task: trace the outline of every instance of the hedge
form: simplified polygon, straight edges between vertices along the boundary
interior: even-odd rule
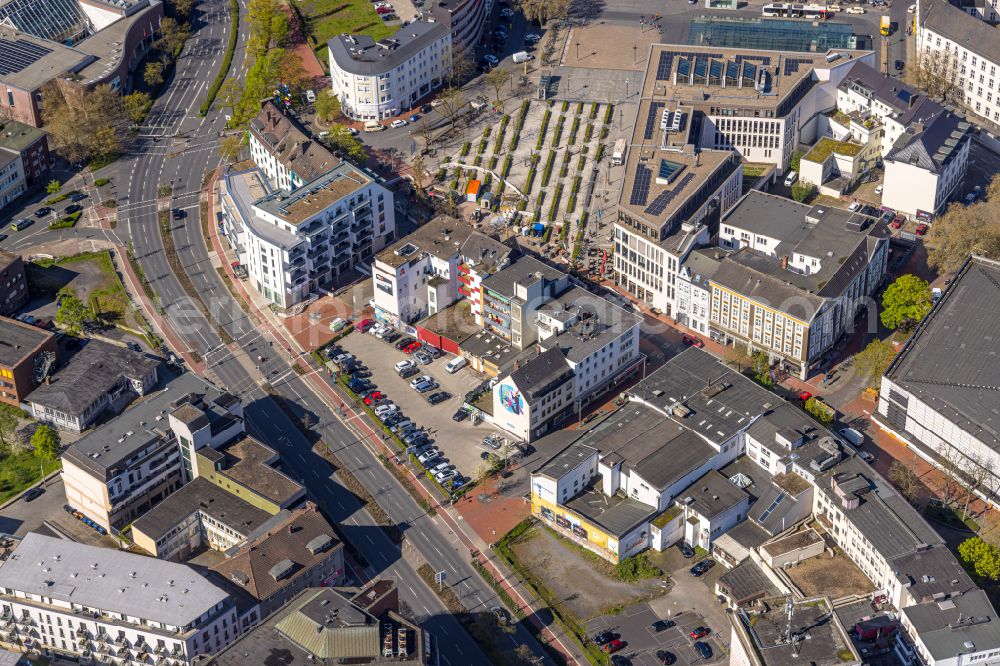
[[[460,156],[463,157],[467,156],[470,152],[471,146],[469,141],[465,141],[462,146],[460,152]]]
[[[558,147],[563,129],[564,121],[564,117],[561,115],[557,123],[553,138],[552,145],[554,147]]]
[[[553,222],[557,216],[559,203],[564,185],[560,182],[556,187],[550,208],[548,218],[549,222]]]
[[[512,161],[512,155],[507,155],[504,161],[503,166],[500,173],[501,178],[506,179],[510,169]]]
[[[82,215],[82,211],[78,211],[73,213],[69,214],[55,222],[50,223],[47,227],[51,230],[70,228],[74,227],[77,222]]]
[[[200,116],[206,116],[227,76],[235,51],[239,34],[239,25],[240,17],[238,0],[230,0],[230,20],[231,26],[225,53],[219,72],[209,87],[207,92],[206,99],[199,111]]]
[[[614,108],[612,104],[608,104],[604,117],[604,124],[606,125],[610,124],[613,116],[613,112]]]
[[[578,117],[574,117],[570,132],[569,141],[568,143],[571,145],[575,144],[578,131],[580,123],[580,118]]]
[[[564,113],[568,111],[569,105],[568,101],[564,101],[562,104],[561,111]]]
[[[577,169],[579,171],[583,171],[586,163],[586,153],[581,153],[579,157]]]
[[[540,151],[544,142],[545,136],[551,113],[550,109],[546,109],[542,119],[536,144],[536,151]]]
[[[524,191],[525,195],[529,195],[536,175],[536,171],[535,167],[531,167],[529,171],[525,182]]]
[[[530,104],[529,100],[525,99],[522,103],[520,112],[516,126],[516,130],[520,131],[523,127],[528,109]]]
[[[592,137],[593,133],[593,124],[589,123],[586,125],[583,143],[588,143]]]
[[[599,103],[595,101],[592,104],[591,109],[589,115],[589,119],[592,120],[596,118],[597,112],[599,108]]]
[[[555,151],[550,149],[543,171],[541,186],[544,187],[548,185],[552,170],[553,165],[555,158]]]

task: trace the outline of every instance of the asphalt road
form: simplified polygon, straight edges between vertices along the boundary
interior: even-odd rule
[[[311,495],[362,554],[370,565],[367,571],[357,572],[363,581],[373,576],[392,576],[399,582],[402,599],[435,638],[444,664],[488,663],[486,656],[400,554],[400,550],[376,524],[358,499],[333,477],[328,464],[312,452],[312,445],[262,389],[255,358],[262,353],[268,359],[261,370],[269,374],[269,382],[285,397],[316,416],[323,438],[377,499],[384,509],[406,529],[407,538],[437,570],[446,570],[448,582],[459,585],[463,602],[470,612],[485,612],[496,603],[493,592],[456,550],[438,519],[429,519],[396,480],[338,419],[332,418],[328,409],[276,353],[238,306],[209,261],[199,221],[198,194],[203,174],[218,165],[217,142],[225,120],[215,111],[203,119],[196,115],[208,83],[215,76],[229,25],[226,0],[207,0],[197,5],[193,31],[167,90],[158,98],[129,158],[120,166],[118,183],[128,181],[127,196],[119,209],[119,229],[133,241],[133,251],[175,330],[206,362],[217,381],[244,399],[249,428],[279,450],[286,470],[305,484]],[[185,209],[187,216],[170,224],[178,260],[218,324],[235,340],[235,353],[223,344],[215,328],[188,298],[166,258],[158,227],[156,195],[159,187],[172,186],[171,208]],[[541,656],[542,650],[525,629],[518,627],[511,646],[526,642]],[[244,71],[242,46],[234,59],[234,73]]]

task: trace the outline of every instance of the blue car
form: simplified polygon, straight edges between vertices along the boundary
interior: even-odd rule
[[[701,641],[694,642],[694,647],[697,652],[702,659],[708,659],[712,657],[712,651],[710,646],[706,643]]]

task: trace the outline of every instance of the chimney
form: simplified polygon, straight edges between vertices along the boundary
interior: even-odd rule
[[[788,256],[786,255],[781,257],[781,266],[782,270],[787,270],[788,268]]]

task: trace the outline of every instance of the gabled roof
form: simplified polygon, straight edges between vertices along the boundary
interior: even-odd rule
[[[886,155],[885,160],[911,164],[933,172],[939,171],[955,157],[964,143],[969,140],[971,133],[971,125],[948,111],[942,110],[927,123],[920,124],[904,133]]]
[[[285,115],[272,101],[268,100],[263,105],[257,116],[250,121],[250,129],[280,163],[293,172],[305,182],[313,180],[331,169],[341,162],[327,148],[312,138],[291,118]]]
[[[921,25],[972,52],[980,55],[993,63],[1000,63],[1000,33],[997,28],[969,14],[945,0],[920,0],[920,15]]]

